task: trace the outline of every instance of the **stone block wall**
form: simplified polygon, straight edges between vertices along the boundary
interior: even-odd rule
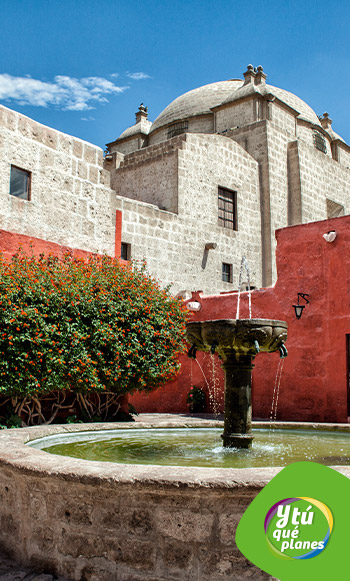
[[[260,286],[261,282],[261,229],[259,184],[257,163],[237,144],[231,140],[219,135],[187,135],[186,142],[179,154],[179,176],[178,180],[179,202],[179,216],[187,227],[188,233],[185,238],[188,243],[188,250],[193,256],[203,257],[205,243],[210,242],[217,243],[217,249],[209,251],[208,262],[202,270],[209,282],[220,281],[222,262],[233,264],[233,276],[234,288],[238,288],[239,270],[242,255],[246,256],[251,270],[252,284]],[[237,231],[222,227],[218,225],[218,186],[237,192]],[[227,284],[222,290],[232,289],[232,285]]]
[[[271,122],[271,125],[277,128],[287,134],[290,139],[295,139],[297,127],[296,115],[286,109],[281,103],[277,101],[278,102],[269,102],[269,114],[268,118]]]
[[[326,136],[322,134],[322,130],[319,134],[323,135],[327,151],[326,153],[320,152],[316,148],[314,144],[314,140],[313,135],[315,130],[307,124],[299,121],[297,128],[297,137],[299,142],[304,144],[315,150],[325,156],[332,158],[332,154],[330,142],[330,139]]]
[[[118,195],[140,201],[156,205],[160,208],[168,211],[177,212],[177,153],[179,148],[181,148],[184,135],[180,135],[164,143],[145,148],[125,156],[118,169],[111,172],[111,186]]]
[[[242,255],[246,255],[251,269],[251,282],[258,287],[261,283],[261,256],[259,194],[257,164],[241,147],[231,140],[217,135],[185,134],[171,140],[166,144],[151,147],[124,158],[121,170],[112,171],[112,185],[117,186],[116,207],[123,213],[123,242],[131,244],[131,257],[137,259],[147,258],[148,270],[166,285],[173,283],[172,292],[202,290],[206,293],[230,290],[238,285],[240,263]],[[218,186],[237,191],[238,221],[238,231],[218,226]],[[178,202],[177,213],[162,210],[157,206],[130,199],[142,188],[144,200],[152,199],[152,193],[175,191]],[[222,262],[232,264],[233,283],[222,282]],[[172,171],[167,173],[162,169],[171,155]],[[216,249],[205,251],[205,245],[209,242],[217,243]],[[136,175],[143,181],[136,182]]]
[[[257,121],[257,111],[256,102],[255,98],[241,103],[234,103],[234,106],[228,106],[221,109],[216,112],[215,117],[216,132],[219,133],[230,128],[240,127],[248,125]]]
[[[20,114],[0,106],[0,174],[2,178],[0,184],[0,227],[3,229],[94,252],[114,253],[114,239],[115,219],[112,207],[113,194],[109,187],[109,172],[103,169],[102,150],[93,145],[40,124]],[[11,164],[31,173],[31,197],[30,201],[17,198],[9,194]]]
[[[348,170],[350,167],[350,153],[348,150],[347,146],[342,146],[340,143],[337,148],[337,152],[338,160],[339,164],[347,168]]]
[[[133,152],[139,150],[142,145],[144,140],[137,136],[138,137],[132,138],[126,139],[126,140],[119,144],[119,143],[114,146],[111,146],[109,151],[112,153],[112,152],[117,151],[125,155],[126,155]]]
[[[302,199],[302,219],[303,223],[319,220],[327,219],[327,207],[326,200],[329,199],[343,206],[346,214],[350,213],[349,192],[350,170],[340,164],[315,148],[299,143],[299,152],[300,172]]]
[[[11,430],[0,438],[0,548],[24,564],[51,574],[62,575],[74,581],[194,581],[198,579],[205,581],[236,581],[249,578],[267,580],[272,578],[254,566],[240,553],[235,544],[235,529],[244,511],[259,491],[276,473],[277,469],[261,469],[258,474],[253,470],[239,470],[120,465],[102,462],[92,462],[64,457],[59,457],[25,447],[22,442],[45,434],[63,432],[67,427],[50,427],[27,430]],[[119,428],[116,424],[102,424],[98,429]],[[96,429],[91,424],[83,429]]]

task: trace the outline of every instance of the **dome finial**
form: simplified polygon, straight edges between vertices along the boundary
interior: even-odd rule
[[[324,116],[319,116],[319,119],[321,123],[321,125],[326,131],[330,129],[332,124],[332,119],[330,119],[329,115],[326,111],[323,115]]]
[[[140,122],[141,120],[141,118],[147,119],[148,117],[148,107],[146,107],[141,103],[137,112],[136,113],[136,123]]]
[[[259,65],[256,70],[256,74],[255,83],[257,85],[265,85],[267,76],[263,71],[263,67],[260,65]]]

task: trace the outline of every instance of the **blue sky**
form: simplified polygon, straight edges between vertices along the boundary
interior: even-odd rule
[[[128,126],[134,123],[134,115],[141,101],[148,106],[149,118],[153,121],[169,102],[186,91],[208,83],[231,78],[241,78],[248,64],[263,65],[269,83],[291,91],[306,101],[319,114],[327,111],[332,119],[334,129],[350,144],[349,92],[350,88],[350,2],[343,0],[333,3],[323,1],[239,0],[234,1],[130,0],[107,2],[96,0],[0,0],[0,103],[21,112],[38,121],[101,146],[115,139]]]

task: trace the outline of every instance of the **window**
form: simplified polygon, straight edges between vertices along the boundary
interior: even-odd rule
[[[184,121],[186,122],[182,122],[176,123],[168,127],[168,129],[167,138],[171,138],[175,136],[179,135],[188,131],[188,121]]]
[[[219,226],[220,226],[234,230],[237,230],[237,193],[234,191],[219,187],[218,190],[218,222]]]
[[[124,260],[130,260],[131,254],[131,244],[121,242],[121,259]]]
[[[25,170],[19,168],[15,166],[11,165],[10,184],[10,189],[9,194],[21,199],[30,200],[31,173]]]
[[[232,283],[232,264],[226,263],[222,263],[222,281]]]
[[[313,136],[314,144],[315,148],[324,153],[327,153],[327,150],[325,138],[323,136],[319,131],[315,131],[313,132]]]

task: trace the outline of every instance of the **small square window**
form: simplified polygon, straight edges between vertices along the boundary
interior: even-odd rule
[[[12,165],[11,164],[10,185],[10,189],[9,194],[21,199],[30,200],[31,186],[31,172],[25,170]]]
[[[130,260],[131,256],[131,244],[121,242],[121,259],[126,261]]]
[[[232,264],[226,263],[222,263],[222,281],[232,283]]]
[[[237,192],[233,191],[224,188],[218,187],[218,222],[219,226],[227,228],[234,230],[237,230]]]

